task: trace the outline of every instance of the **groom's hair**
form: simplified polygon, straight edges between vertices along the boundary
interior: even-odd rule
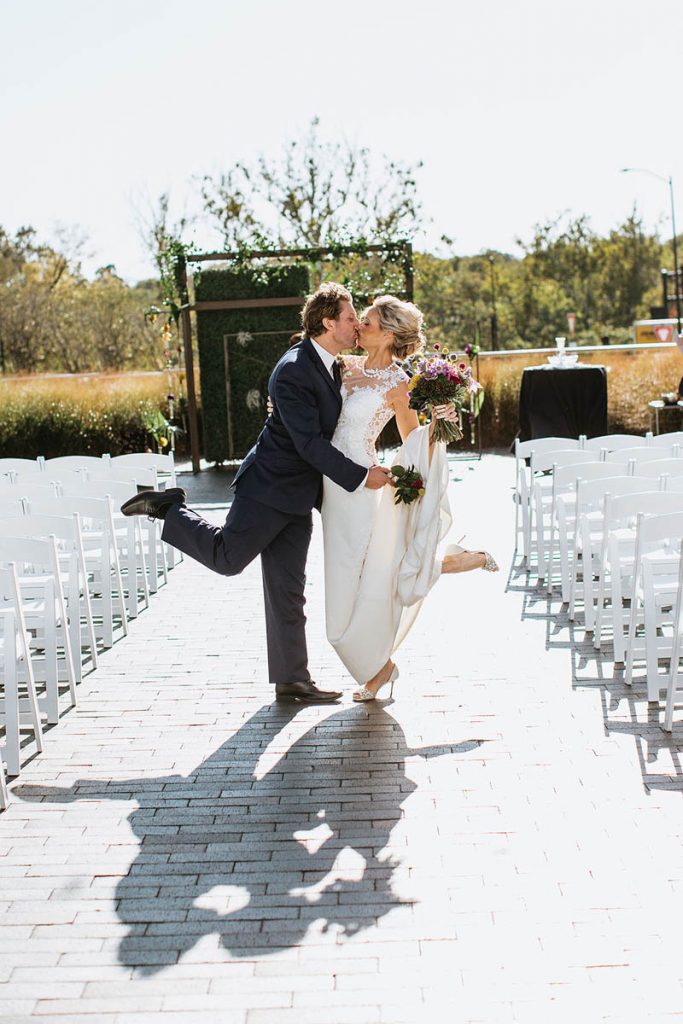
[[[304,336],[315,338],[324,334],[326,329],[323,324],[323,319],[339,319],[342,302],[352,302],[352,296],[346,288],[339,284],[331,282],[320,286],[317,291],[308,297],[301,314],[303,332]]]

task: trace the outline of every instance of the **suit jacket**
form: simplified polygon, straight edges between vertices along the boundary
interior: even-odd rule
[[[254,446],[244,459],[235,479],[235,486],[238,494],[284,512],[304,514],[321,505],[323,474],[348,491],[356,490],[367,474],[367,469],[348,459],[330,443],[341,411],[342,399],[336,383],[316,352],[310,340],[306,338],[289,349],[276,365],[269,380],[269,392],[275,407]]]

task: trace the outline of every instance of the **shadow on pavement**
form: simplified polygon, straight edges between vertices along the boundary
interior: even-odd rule
[[[310,926],[348,936],[375,925],[379,919],[404,902],[392,892],[392,877],[398,864],[386,849],[405,800],[416,788],[405,772],[405,758],[416,754],[429,759],[444,754],[462,754],[477,748],[482,740],[410,749],[399,725],[380,705],[366,711],[348,707],[318,722],[289,747],[279,738],[301,706],[294,704],[264,706],[188,776],[175,775],[117,780],[78,780],[71,788],[15,786],[15,798],[50,802],[136,800],[129,822],[140,843],[139,854],[117,886],[116,911],[128,930],[119,947],[119,962],[148,975],[176,962],[204,936],[216,933],[232,957],[262,955],[301,944]],[[106,863],[94,873],[106,874]]]

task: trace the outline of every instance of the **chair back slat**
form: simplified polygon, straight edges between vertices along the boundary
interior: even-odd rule
[[[622,449],[645,447],[649,442],[647,435],[643,436],[624,434],[609,434],[587,439],[584,443],[584,449],[589,450],[613,452]]]
[[[633,475],[642,477],[657,478],[664,475],[679,476],[683,475],[683,459],[675,458],[660,458],[655,460],[641,463],[636,462],[633,469]]]
[[[545,472],[564,466],[586,465],[600,461],[600,454],[576,449],[542,453],[533,453],[531,457],[531,467],[532,473]]]

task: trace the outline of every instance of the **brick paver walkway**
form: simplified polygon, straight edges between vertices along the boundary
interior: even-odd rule
[[[660,729],[639,685],[630,693],[584,639],[521,575],[508,575],[512,551],[511,460],[490,455],[479,465],[454,465],[452,495],[457,527],[471,546],[490,546],[503,566],[497,578],[481,572],[440,580],[398,658],[402,672],[393,701],[366,707],[350,703],[351,686],[324,640],[320,532],[316,530],[309,573],[310,655],[317,679],[348,691],[341,706],[295,709],[272,704],[265,669],[260,573],[255,564],[237,581],[224,580],[186,560],[80,690],[80,703],[46,737],[45,752],[23,770],[10,810],[0,817],[0,1019],[155,1024],[161,1017],[177,1024],[367,1024],[371,1022],[666,1021],[683,1017],[680,928],[683,891],[681,725],[671,741]]]

